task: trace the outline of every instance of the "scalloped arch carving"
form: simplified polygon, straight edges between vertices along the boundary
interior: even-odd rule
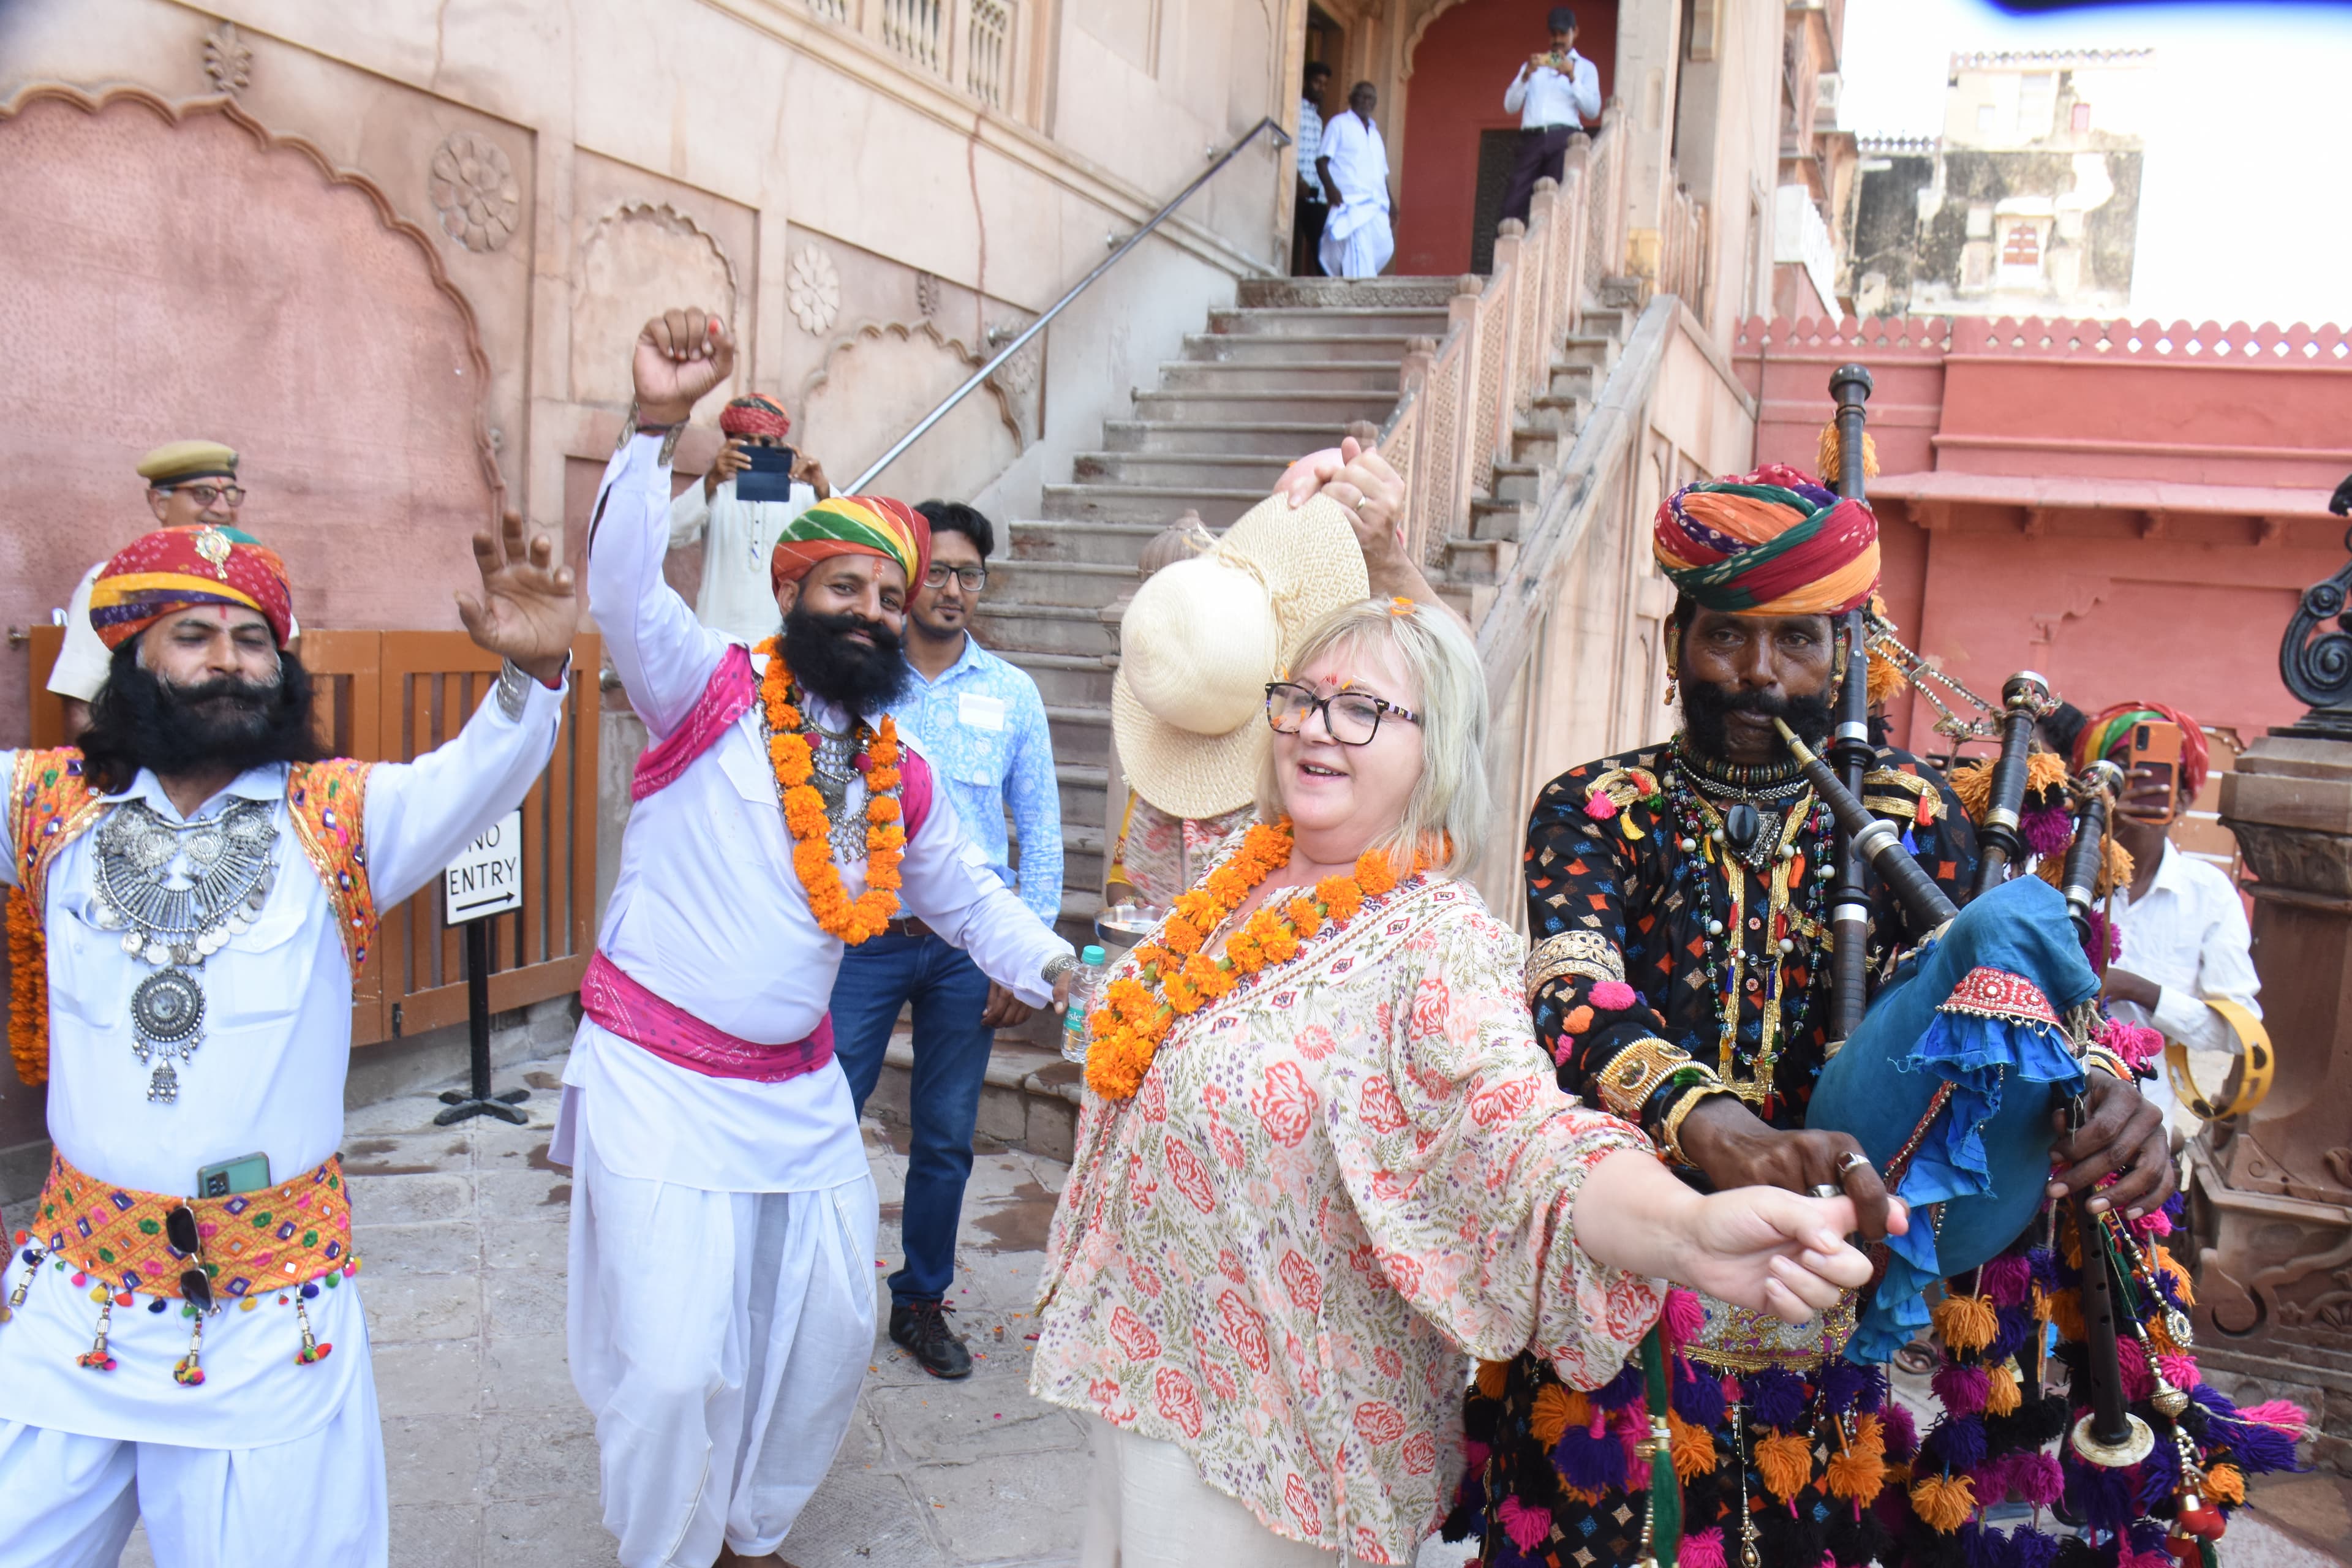
[[[807,380],[799,397],[801,441],[841,483],[848,481],[986,361],[959,340],[943,334],[928,321],[870,323],[835,340],[820,369]],[[877,480],[883,491],[912,501],[940,495],[964,497],[975,493],[1018,457],[1024,438],[1018,409],[993,378],[969,396]]]
[[[745,342],[738,270],[720,240],[693,217],[667,203],[629,199],[602,216],[579,243],[572,280],[571,389],[574,401],[626,406],[632,396],[628,363],[637,335],[649,317],[684,302],[716,310],[727,321],[740,346]],[[719,401],[740,394],[750,367],[740,353],[735,374],[712,394]]]
[[[375,179],[338,166],[313,143],[272,131],[226,96],[173,102],[133,87],[97,94],[45,83],[0,103],[0,195],[13,218],[0,240],[0,360],[6,365],[0,448],[23,482],[0,542],[0,617],[45,621],[91,560],[152,525],[132,466],[147,446],[194,435],[226,440],[243,454],[247,524],[288,559],[300,618],[320,627],[453,626],[449,590],[475,578],[467,538],[498,514],[504,495],[489,426],[490,370],[473,309],[446,272],[432,233],[405,218]],[[0,689],[0,729],[21,735],[24,697]]]

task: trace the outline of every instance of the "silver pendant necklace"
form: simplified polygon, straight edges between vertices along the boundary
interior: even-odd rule
[[[847,808],[850,782],[856,776],[855,731],[836,734],[810,720],[809,731],[817,741],[812,752],[813,782],[825,804],[830,823],[829,846],[835,860],[853,864],[866,858],[866,824],[862,814],[852,815]]]
[[[187,1062],[202,1040],[206,1001],[199,977],[205,959],[247,928],[271,890],[277,830],[273,803],[239,799],[214,816],[176,825],[159,816],[142,802],[127,802],[110,812],[95,832],[95,886],[101,928],[121,931],[123,951],[156,968],[134,990],[131,1004],[134,1054],[142,1066],[152,1068],[148,1100],[173,1104],[178,1095],[177,1062]]]

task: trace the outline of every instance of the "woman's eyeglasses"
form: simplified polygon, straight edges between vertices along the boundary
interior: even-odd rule
[[[1273,682],[1265,687],[1267,721],[1276,731],[1287,734],[1302,731],[1310,715],[1321,710],[1328,733],[1339,743],[1353,746],[1367,744],[1376,736],[1382,718],[1391,717],[1418,725],[1422,718],[1411,710],[1365,693],[1342,690],[1319,699],[1308,688],[1291,682]]]

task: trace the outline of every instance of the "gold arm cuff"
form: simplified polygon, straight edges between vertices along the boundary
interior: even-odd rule
[[[1601,1096],[1607,1108],[1619,1116],[1640,1124],[1643,1107],[1663,1082],[1675,1073],[1692,1065],[1690,1055],[1664,1040],[1654,1037],[1637,1039],[1617,1054],[1597,1076]]]
[[[1560,933],[1544,941],[1530,952],[1523,971],[1524,991],[1531,1003],[1541,986],[1564,975],[1576,975],[1598,982],[1624,981],[1622,954],[1610,940],[1598,931],[1579,930]]]
[[[1688,1115],[1706,1099],[1731,1092],[1709,1069],[1706,1080],[1691,1086],[1676,1098],[1662,1120],[1659,1128],[1659,1141],[1671,1162],[1677,1165],[1696,1169],[1696,1163],[1684,1152],[1679,1140],[1680,1131]]]

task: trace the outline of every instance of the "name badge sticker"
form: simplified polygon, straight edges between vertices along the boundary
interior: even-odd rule
[[[958,721],[967,728],[1002,732],[1006,727],[1007,706],[1002,699],[977,693],[961,693],[958,699]]]

